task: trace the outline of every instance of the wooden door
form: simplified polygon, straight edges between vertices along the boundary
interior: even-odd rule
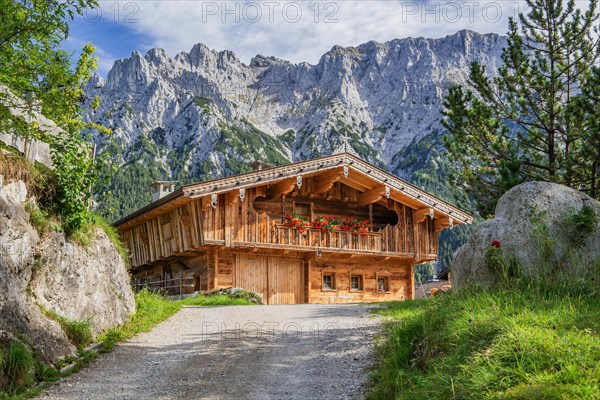
[[[235,279],[234,286],[258,293],[262,297],[265,304],[299,304],[304,303],[304,281],[303,264],[301,259],[245,255],[237,255],[235,265]]]
[[[268,304],[300,304],[304,303],[304,283],[303,264],[301,259],[276,257],[269,257],[268,262],[268,285],[269,295]]]
[[[267,262],[267,257],[259,256],[236,255],[235,272],[235,279],[234,286],[243,288],[243,289],[257,293],[262,297],[265,303],[267,302],[268,291],[267,284],[267,275],[268,271]]]

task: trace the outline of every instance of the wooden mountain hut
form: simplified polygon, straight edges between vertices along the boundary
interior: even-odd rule
[[[414,265],[437,259],[439,232],[443,229],[473,221],[470,215],[446,202],[350,154],[344,153],[277,167],[265,167],[250,173],[186,185],[168,194],[115,223],[131,254],[132,276],[136,285],[162,289],[173,295],[229,287],[240,287],[260,294],[266,304],[369,302],[414,299]]]

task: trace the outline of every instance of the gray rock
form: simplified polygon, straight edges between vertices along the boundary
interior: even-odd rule
[[[92,244],[85,249],[66,240],[62,233],[54,233],[43,239],[39,247],[39,266],[30,283],[33,295],[40,305],[72,320],[90,320],[94,334],[104,331],[117,324],[122,324],[128,321],[129,317],[135,310],[135,303],[126,266],[104,231],[98,229]]]
[[[52,362],[73,353],[76,349],[69,341],[59,324],[42,313],[40,306],[72,320],[90,319],[95,334],[114,325],[123,323],[136,308],[126,268],[117,251],[103,232],[97,232],[95,239],[90,247],[84,248],[68,241],[62,233],[54,233],[42,239],[29,222],[29,216],[24,207],[27,195],[24,183],[19,181],[0,187],[0,331],[3,337],[18,337],[32,347],[47,361]]]
[[[494,218],[484,222],[477,227],[467,243],[458,250],[451,265],[453,287],[460,288],[470,283],[486,287],[497,282],[498,276],[486,266],[485,255],[494,239],[501,243],[502,252],[505,257],[514,257],[522,274],[527,276],[546,274],[558,275],[571,281],[589,279],[599,272],[600,264],[600,223],[597,224],[595,231],[578,245],[574,245],[574,233],[571,225],[566,220],[587,205],[592,207],[600,221],[600,203],[581,192],[562,185],[545,182],[528,182],[513,188],[500,198]],[[539,229],[545,225],[548,234],[540,235]],[[543,237],[547,237],[551,240],[545,246]]]

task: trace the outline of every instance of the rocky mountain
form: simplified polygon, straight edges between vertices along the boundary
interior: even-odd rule
[[[470,31],[462,31],[440,39],[410,38],[393,40],[385,43],[370,42],[354,47],[335,46],[314,65],[306,63],[294,64],[277,58],[258,55],[246,65],[231,51],[214,51],[200,44],[171,58],[163,49],[151,49],[145,56],[135,50],[130,58],[117,60],[105,79],[94,75],[87,88],[88,102],[98,96],[101,104],[89,118],[112,129],[112,138],[97,138],[101,151],[109,156],[116,169],[101,189],[103,211],[113,218],[127,214],[152,199],[148,185],[155,179],[172,179],[183,183],[250,170],[247,163],[257,160],[280,164],[344,150],[346,144],[361,157],[407,179],[413,179],[419,171],[436,171],[443,159],[434,157],[442,132],[439,121],[442,100],[448,85],[465,82],[469,64],[477,60],[493,72],[497,69],[506,38],[493,34],[480,34]]]

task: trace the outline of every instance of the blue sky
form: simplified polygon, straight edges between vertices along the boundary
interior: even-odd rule
[[[522,0],[425,0],[411,1],[399,0],[277,1],[273,0],[257,1],[243,0],[237,1],[153,0],[119,1],[100,1],[99,10],[89,10],[84,17],[78,17],[71,27],[70,36],[64,45],[74,51],[90,40],[97,48],[99,60],[99,74],[106,76],[115,59],[128,57],[134,49],[144,54],[152,47],[162,47],[172,56],[182,51],[189,51],[195,43],[203,43],[215,50],[231,49],[246,63],[256,54],[271,55],[292,61],[316,63],[321,55],[335,45],[352,46],[372,40],[381,42],[410,36],[441,37],[463,29],[470,29],[483,33],[506,33],[508,17],[525,10]]]

